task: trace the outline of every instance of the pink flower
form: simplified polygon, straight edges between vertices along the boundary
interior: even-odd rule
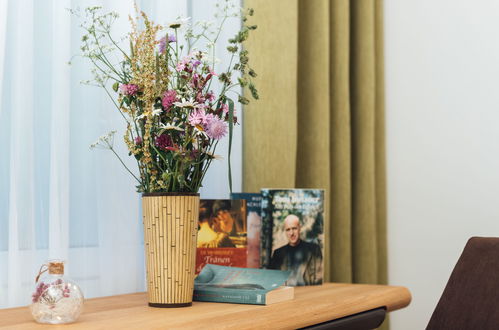
[[[129,96],[135,95],[138,92],[139,88],[137,85],[133,84],[123,84],[120,86],[120,90],[122,94]]]
[[[177,65],[176,67],[177,71],[182,71],[186,68],[188,63],[190,62],[190,58],[188,57],[184,57]]]
[[[70,292],[71,292],[68,284],[66,284],[63,291],[63,297],[67,298],[70,297]]]
[[[203,126],[207,124],[209,118],[204,110],[200,109],[199,109],[190,113],[188,119],[191,126],[203,125]]]
[[[208,101],[213,102],[215,98],[215,96],[213,92],[214,91],[209,91],[206,95],[205,97]]]
[[[134,140],[135,144],[137,145],[141,145],[142,143],[142,138],[139,136],[137,136]]]
[[[229,108],[227,104],[223,103],[221,108],[224,115],[225,115],[229,112]]]
[[[44,283],[45,282],[40,282],[36,288],[36,290],[32,295],[32,302],[35,303],[38,301],[45,290],[48,289],[49,285]]]
[[[219,118],[215,116],[213,116],[207,126],[206,133],[209,137],[213,139],[217,139],[217,140],[222,138],[226,135],[227,131],[227,124]]]
[[[175,90],[168,90],[163,94],[162,103],[162,104],[165,110],[167,110],[172,106],[175,101],[176,103],[176,97],[177,95]]]

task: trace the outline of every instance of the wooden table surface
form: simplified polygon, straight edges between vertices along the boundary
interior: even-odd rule
[[[218,303],[194,302],[192,307],[176,308],[153,308],[147,306],[147,298],[145,293],[138,293],[90,299],[85,300],[83,313],[75,323],[63,325],[47,325],[35,323],[27,307],[0,309],[0,329],[50,329],[54,328],[75,329],[201,329],[293,329],[323,322],[380,307],[386,306],[387,311],[393,311],[407,306],[411,300],[411,294],[406,288],[394,286],[328,283],[320,286],[300,287],[295,288],[295,300],[265,306]]]

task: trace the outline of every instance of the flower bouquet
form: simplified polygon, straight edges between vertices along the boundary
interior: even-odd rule
[[[115,39],[112,35],[111,26],[118,16],[114,13],[102,13],[99,7],[86,8],[83,26],[85,33],[82,38],[82,52],[93,64],[94,84],[103,88],[113,101],[126,123],[124,138],[130,154],[137,162],[138,174],[134,174],[125,164],[113,147],[114,132],[104,135],[93,145],[110,149],[137,181],[137,190],[142,193],[144,234],[149,305],[155,307],[175,307],[190,306],[192,302],[199,207],[199,188],[212,161],[217,158],[215,151],[220,140],[229,135],[229,185],[231,189],[230,157],[233,126],[238,123],[233,99],[228,96],[229,91],[235,92],[240,103],[247,104],[250,100],[236,92],[242,87],[248,89],[253,98],[258,99],[258,94],[252,80],[257,75],[249,66],[248,51],[242,48],[242,44],[256,26],[247,24],[247,17],[253,14],[252,10],[241,11],[227,0],[219,6],[218,23],[213,30],[209,23],[198,23],[190,26],[186,20],[179,20],[164,27],[151,21],[145,13],[137,11],[137,17],[130,19],[132,30],[125,39]],[[226,49],[232,56],[225,71],[215,70],[215,47],[224,24],[231,17],[241,17],[243,25],[234,37],[229,40]],[[122,45],[125,40],[129,43],[127,53]],[[202,42],[206,43],[204,49],[196,48]]]
[[[256,26],[246,24],[248,16],[254,15],[252,10],[242,11],[227,0],[218,5],[218,24],[214,26],[206,21],[192,25],[185,19],[179,19],[165,27],[151,21],[145,13],[137,11],[137,17],[129,19],[133,30],[124,38],[116,39],[112,34],[112,24],[119,16],[115,13],[103,13],[100,7],[87,7],[81,26],[85,32],[82,38],[81,54],[92,62],[94,80],[86,82],[102,87],[111,98],[125,121],[126,127],[124,138],[130,154],[137,160],[138,174],[130,170],[113,148],[114,131],[101,137],[92,147],[100,146],[112,150],[136,181],[138,192],[197,192],[213,159],[217,158],[215,151],[220,140],[229,135],[229,183],[231,187],[230,154],[233,126],[238,123],[233,101],[227,94],[234,91],[240,104],[248,104],[248,98],[236,92],[247,87],[253,98],[258,99],[258,94],[252,79],[257,75],[249,66],[248,51],[243,49],[242,44]],[[226,49],[232,56],[225,71],[215,71],[215,48],[225,22],[231,17],[240,17],[243,22],[241,30],[229,40]],[[127,53],[123,45],[125,39],[129,44]],[[203,42],[205,49],[196,48]],[[184,41],[180,40],[180,34],[184,34]]]

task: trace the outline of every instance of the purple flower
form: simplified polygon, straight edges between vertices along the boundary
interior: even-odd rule
[[[166,37],[164,37],[159,40],[159,53],[163,54],[164,52],[165,54],[166,46]]]
[[[162,100],[162,104],[166,112],[176,101],[176,97],[177,95],[175,90],[167,90],[163,95]]]
[[[134,140],[135,144],[137,145],[141,145],[142,143],[143,142],[141,137],[139,136],[137,136]]]
[[[173,142],[170,136],[166,134],[163,134],[155,138],[155,146],[163,150],[168,150],[168,147],[173,147]]]
[[[122,84],[120,87],[120,89],[121,93],[127,96],[131,96],[136,94],[137,93],[139,89],[137,85],[133,84]]]
[[[209,137],[213,139],[217,139],[217,140],[222,138],[226,135],[227,131],[227,124],[219,118],[215,116],[213,116],[209,122],[207,126],[206,133]]]
[[[159,53],[163,54],[166,50],[167,38],[165,37],[164,37],[159,40]],[[172,34],[168,34],[168,39],[168,43],[175,42],[177,41],[176,36]]]

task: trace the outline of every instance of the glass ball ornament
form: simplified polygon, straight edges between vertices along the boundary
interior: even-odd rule
[[[38,323],[57,324],[61,324],[74,322],[79,316],[82,310],[84,298],[81,290],[76,283],[64,276],[64,261],[52,260],[41,267],[38,275],[35,281],[36,283],[34,291],[32,295],[32,302],[30,309],[33,317]]]

